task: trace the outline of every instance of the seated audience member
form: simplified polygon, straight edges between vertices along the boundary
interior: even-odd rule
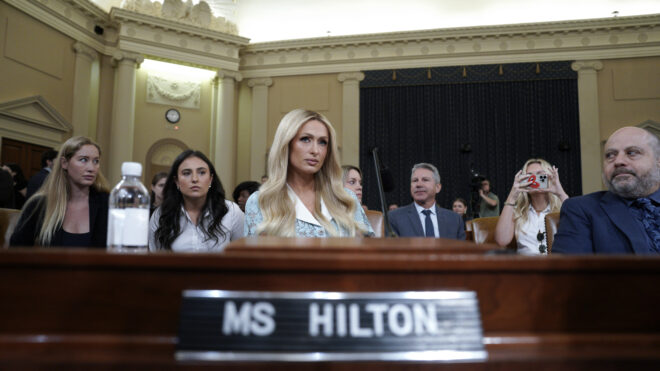
[[[150,215],[152,215],[156,208],[157,208],[162,204],[163,198],[163,191],[168,174],[165,172],[158,172],[153,176],[150,188],[151,192],[150,196]]]
[[[50,149],[42,153],[41,159],[41,163],[42,169],[30,178],[28,182],[27,187],[26,199],[28,199],[34,194],[35,194],[42,185],[52,170],[53,166],[53,161],[57,156],[58,152],[52,149]]]
[[[269,179],[261,186],[260,190],[251,195],[246,206],[246,235],[262,235],[292,237],[330,237],[334,236],[351,237],[374,234],[364,211],[353,193],[344,189],[342,182],[342,171],[340,166],[336,133],[330,122],[322,114],[297,108],[285,115],[278,126],[268,160],[268,169]]]
[[[8,163],[4,165],[5,170],[9,172],[12,176],[13,180],[14,198],[14,209],[21,209],[26,201],[27,187],[27,182],[21,168],[18,164],[14,163]]]
[[[362,203],[362,174],[359,168],[355,166],[350,165],[346,165],[341,167],[343,172],[342,177],[343,186],[348,189],[352,191],[356,196],[361,205]]]
[[[101,152],[100,147],[89,138],[78,136],[69,139],[62,146],[54,162],[54,168],[44,184],[34,196],[29,199],[22,211],[10,242],[10,246],[43,246],[106,247],[108,204],[108,190],[107,183],[99,169]]]
[[[441,189],[440,176],[437,169],[434,165],[426,163],[420,163],[413,166],[411,174],[411,192],[414,202],[409,205],[401,207],[389,212],[389,220],[395,232],[401,237],[438,237],[465,240],[465,229],[463,220],[460,216],[446,209],[437,206],[435,198]]]
[[[2,167],[0,167],[0,208],[14,208],[14,197],[13,178],[10,172],[6,170]]]
[[[461,198],[456,198],[452,204],[452,210],[456,213],[461,216],[464,222],[470,219],[467,214],[467,203],[465,199]]]
[[[490,217],[499,216],[500,212],[499,201],[499,197],[492,192],[491,193],[490,180],[484,178],[481,182],[481,186],[478,192],[480,197],[479,208],[479,217]]]
[[[150,220],[149,246],[150,250],[170,250],[178,252],[221,252],[229,242],[243,237],[244,214],[235,203],[225,200],[224,189],[212,163],[204,154],[198,151],[186,150],[174,160],[163,190],[163,202],[159,208],[155,210]]]
[[[388,206],[388,210],[394,210],[398,208],[398,205],[396,204],[391,204]]]
[[[609,190],[597,192],[567,200],[561,210],[559,227],[553,243],[553,253],[579,254],[660,254],[660,140],[652,133],[644,129],[633,127],[624,127],[611,134],[604,147],[603,179]]]
[[[246,203],[251,194],[257,191],[261,184],[255,181],[246,181],[239,184],[234,190],[232,194],[233,198],[238,205],[240,209],[244,212]]]
[[[515,234],[518,253],[529,255],[540,254],[547,254],[547,235],[545,229],[545,216],[549,213],[559,211],[563,201],[568,198],[561,185],[557,168],[542,159],[529,159],[515,176],[511,190],[505,202],[495,230],[495,239],[497,244],[501,246],[507,246],[512,240]],[[547,189],[536,189],[532,187],[537,180],[529,181],[531,175],[537,178],[542,175],[547,176]]]
[[[263,184],[268,180],[268,177],[269,179],[268,175],[264,174],[264,176],[263,174],[260,180],[262,185]]]

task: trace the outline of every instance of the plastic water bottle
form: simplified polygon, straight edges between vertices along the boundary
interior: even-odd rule
[[[140,179],[142,172],[142,164],[134,162],[124,162],[121,169],[122,179],[113,189],[109,198],[109,207],[107,241],[107,247],[109,251],[122,252],[148,252],[148,246],[150,196]]]

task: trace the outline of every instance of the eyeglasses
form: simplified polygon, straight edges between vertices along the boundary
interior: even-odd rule
[[[537,239],[539,242],[540,243],[539,247],[539,251],[542,255],[543,254],[547,253],[547,246],[544,244],[543,243],[545,236],[545,234],[546,232],[539,231],[537,235]]]

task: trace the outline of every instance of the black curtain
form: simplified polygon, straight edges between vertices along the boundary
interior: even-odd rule
[[[581,179],[577,79],[568,62],[554,62],[546,64],[527,64],[463,67],[367,72],[360,90],[360,164],[364,178],[364,202],[372,209],[379,209],[375,172],[370,149],[379,147],[383,165],[387,166],[394,176],[396,189],[386,195],[387,203],[403,205],[413,202],[410,193],[410,170],[415,163],[428,162],[437,166],[441,176],[442,190],[436,199],[441,207],[450,208],[455,197],[462,197],[469,201],[471,194],[472,171],[489,178],[494,191],[503,203],[512,185],[514,176],[528,158],[541,157],[558,167],[562,184],[569,196],[581,194]]]

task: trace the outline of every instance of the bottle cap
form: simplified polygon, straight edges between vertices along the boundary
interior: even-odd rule
[[[122,171],[122,176],[137,176],[137,177],[141,176],[142,172],[142,166],[140,163],[134,162],[125,162],[122,164],[121,173]]]

